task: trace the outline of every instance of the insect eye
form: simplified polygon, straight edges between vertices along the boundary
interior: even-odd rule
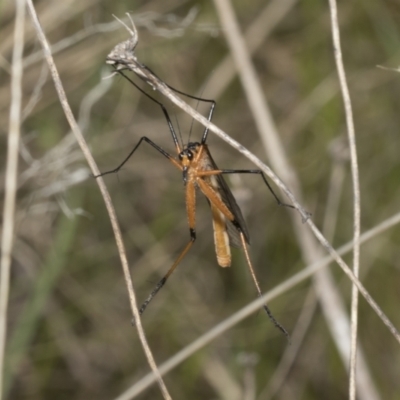
[[[187,154],[188,159],[191,160],[193,159],[193,153],[190,151],[188,151]]]
[[[181,162],[183,158],[183,157],[182,153],[179,153],[178,157]]]

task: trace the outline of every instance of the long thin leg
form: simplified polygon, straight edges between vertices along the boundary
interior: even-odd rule
[[[208,117],[208,121],[211,121],[215,108],[216,104],[215,100],[207,99],[198,97],[191,95],[188,94],[176,89],[171,86],[167,84],[168,87],[172,90],[176,92],[189,98],[194,99],[200,101],[207,102],[211,103],[211,105]],[[209,128],[205,128],[205,130],[202,136],[201,143],[201,144],[205,144],[209,132]]]
[[[219,199],[214,189],[206,182],[200,179],[197,182],[201,190],[206,196],[213,205],[228,219],[233,223],[238,230],[241,242],[245,255],[248,267],[255,285],[258,294],[261,298],[262,293],[253,267],[251,261],[247,248],[245,235],[241,228],[239,224],[235,223],[235,217],[233,213],[227,208],[226,204]],[[285,328],[277,321],[270,310],[266,304],[264,304],[264,308],[267,314],[276,327],[279,329],[289,338],[289,335]],[[209,172],[215,172],[214,170]]]
[[[170,118],[168,113],[164,105],[153,97],[147,93],[141,88],[131,79],[122,72],[123,71],[118,70],[119,73],[133,85],[143,94],[160,106],[163,112],[168,124],[169,129],[173,139],[177,152],[178,153],[182,152],[181,151],[181,147],[178,140],[177,136]]]
[[[215,101],[211,99],[207,99],[203,98],[188,94],[173,87],[169,85],[159,77],[147,66],[143,65],[149,72],[155,76],[172,90],[180,94],[192,99],[201,101],[206,102],[213,103],[215,107]]]
[[[148,67],[144,65],[143,65],[147,70],[165,84],[172,90],[186,97],[196,100],[204,102],[212,103],[211,106],[209,113],[208,120],[211,121],[212,117],[216,104],[215,100],[203,98],[188,94],[173,87],[168,84],[159,77]],[[200,143],[204,144],[208,133],[207,127],[203,135],[202,142]],[[143,90],[139,89],[142,93],[143,93]],[[145,94],[149,97],[152,97],[147,94]],[[134,84],[136,87],[138,86]],[[125,75],[124,76],[128,79]],[[120,70],[117,71],[120,72]]]
[[[169,269],[165,275],[157,284],[153,290],[145,301],[142,305],[139,311],[140,315],[143,313],[150,302],[164,285],[169,277],[174,271],[179,264],[192,246],[196,239],[195,222],[195,205],[196,199],[194,182],[192,181],[186,185],[186,204],[189,226],[190,236],[190,240],[183,250],[179,255],[173,264]]]
[[[262,294],[259,283],[254,271],[248,251],[245,238],[243,232],[240,232],[240,236],[243,248],[249,269],[251,275],[257,291],[259,297],[262,297]],[[289,334],[285,328],[276,320],[269,308],[265,303],[263,307],[266,312],[268,316],[275,326],[276,327],[284,333],[289,340]]]
[[[169,277],[174,271],[179,264],[190,249],[196,239],[196,235],[194,230],[190,230],[191,237],[189,243],[185,247],[176,260],[170,268],[165,275],[157,284],[153,290],[144,302],[139,310],[140,315],[143,313],[150,302],[164,285]]]
[[[142,142],[144,141],[151,145],[153,147],[160,153],[173,163],[176,166],[180,169],[182,169],[180,165],[170,154],[160,147],[150,139],[149,138],[144,136],[139,141],[133,149],[123,161],[119,166],[112,170],[104,172],[98,175],[94,176],[96,178],[109,174],[113,173],[117,173],[130,158],[135,152]]]
[[[278,205],[288,207],[295,209],[296,208],[292,205],[288,204],[281,201],[272,188],[264,174],[261,170],[238,170],[222,169],[220,170],[202,171],[198,173],[198,176],[206,176],[224,174],[256,174],[260,175],[271,193],[274,197],[277,202]]]
[[[142,89],[132,80],[127,76],[120,70],[116,71],[118,72],[132,84],[142,93],[161,107],[166,119],[171,133],[175,144],[178,150],[178,154],[180,152],[179,147],[177,136],[173,127],[171,120],[167,111],[164,105],[160,102],[151,96]],[[176,92],[189,98],[194,99],[200,101],[207,102],[211,103],[210,112],[209,110],[208,120],[211,121],[214,111],[216,104],[214,100],[197,97],[186,93],[179,90],[167,84],[159,78],[157,77],[159,79],[163,82],[172,90]],[[201,142],[203,144],[205,143],[208,135],[209,130],[210,129],[206,128],[203,134]],[[146,66],[146,67],[153,75],[157,76],[157,75]]]

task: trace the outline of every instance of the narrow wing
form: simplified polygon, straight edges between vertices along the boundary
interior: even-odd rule
[[[230,189],[222,175],[222,174],[210,176],[206,179],[217,193],[221,196],[221,200],[225,203],[235,217],[235,220],[240,229],[243,233],[247,243],[250,243],[250,237],[244,218],[238,205]],[[232,222],[226,219],[226,225],[231,247],[242,247],[238,229]],[[208,160],[209,167],[205,169],[214,170],[219,170],[209,151],[205,144],[203,151]]]

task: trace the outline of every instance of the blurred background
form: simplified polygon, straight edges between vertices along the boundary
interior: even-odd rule
[[[30,21],[27,15],[23,90],[24,120],[22,130],[16,228],[8,328],[6,383],[7,399],[113,399],[150,371],[133,326],[123,275],[111,227],[99,189],[67,124]],[[102,79],[112,72],[104,61],[111,48],[129,36],[112,15],[123,18],[130,11],[140,33],[136,56],[164,80],[179,90],[217,100],[213,122],[269,164],[239,80],[234,73],[227,45],[213,2],[176,0],[118,1],[103,0],[50,2],[39,0],[34,3],[55,55],[55,60],[69,100],[101,171],[117,167],[143,134],[174,155],[173,141],[160,108],[122,78]],[[287,155],[301,182],[304,207],[336,247],[352,238],[352,186],[345,139],[346,127],[333,56],[328,3],[314,0],[233,1],[243,34],[249,31],[247,44]],[[347,397],[347,372],[315,297],[311,279],[269,303],[274,315],[294,337],[299,328],[303,333],[293,362],[278,368],[291,345],[261,311],[235,326],[164,377],[174,399],[339,399]],[[397,68],[400,64],[400,3],[393,0],[361,0],[339,4],[343,54],[352,98],[357,136],[362,200],[362,232],[395,214],[399,208],[399,137],[400,75],[397,71],[377,67]],[[199,194],[197,214],[197,242],[143,316],[144,329],[159,364],[257,297],[242,253],[234,248],[232,268],[218,268],[213,247],[211,217],[206,200]],[[139,304],[143,301],[189,240],[181,174],[150,146],[144,145],[119,173],[105,178],[119,218]],[[228,181],[246,219],[251,238],[251,256],[263,291],[269,290],[305,267],[288,210],[277,206],[259,176],[230,176]],[[395,325],[400,327],[400,271],[399,228],[395,227],[369,242],[362,250],[361,280]],[[360,339],[373,387],[380,399],[399,399],[400,352],[397,343],[364,300],[360,300]],[[1,35],[0,99],[2,179],[5,165],[9,103],[10,63],[13,43],[14,7],[12,2],[0,3]],[[204,129],[134,77],[147,92],[164,102],[183,141],[199,140]],[[207,142],[220,168],[255,168],[251,163],[211,133]],[[351,284],[336,265],[331,269],[344,302],[349,305]],[[159,389],[155,384],[136,398],[162,399]],[[206,116],[207,104],[190,103]]]

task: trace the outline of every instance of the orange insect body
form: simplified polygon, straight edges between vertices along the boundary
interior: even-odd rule
[[[230,244],[227,228],[227,221],[234,220],[234,215],[224,203],[220,191],[221,190],[216,175],[204,175],[204,172],[211,173],[218,173],[209,155],[208,146],[197,143],[191,143],[182,153],[181,164],[187,170],[186,195],[187,212],[188,216],[195,213],[195,205],[194,192],[192,188],[193,185],[197,186],[209,200],[212,214],[215,247],[218,264],[222,267],[229,267],[231,264],[231,257]],[[185,153],[189,147],[193,155],[194,152],[194,158],[190,159]],[[194,226],[194,221],[189,220],[189,226]]]

